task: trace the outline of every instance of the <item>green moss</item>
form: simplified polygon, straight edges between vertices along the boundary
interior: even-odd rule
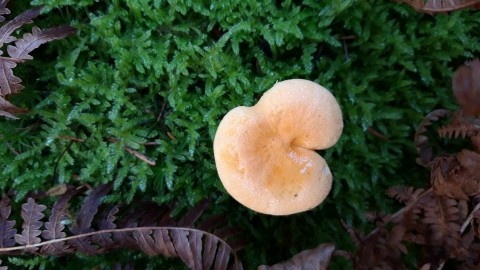
[[[436,108],[453,106],[450,84],[451,72],[460,62],[479,54],[478,30],[480,19],[474,12],[456,12],[449,16],[430,16],[415,13],[411,8],[387,1],[306,1],[301,5],[296,1],[182,1],[136,0],[98,2],[94,1],[34,0],[33,5],[45,4],[50,12],[39,19],[39,24],[71,21],[79,35],[46,45],[36,55],[32,64],[17,68],[28,88],[15,97],[15,104],[33,109],[19,121],[1,120],[0,157],[1,190],[15,189],[19,200],[30,190],[45,189],[59,183],[87,183],[94,185],[114,180],[116,191],[111,200],[129,201],[137,197],[154,199],[160,203],[178,201],[179,211],[207,196],[216,196],[215,211],[227,213],[231,223],[242,225],[251,244],[241,255],[248,270],[259,264],[278,262],[301,250],[328,241],[337,243],[340,248],[349,249],[351,245],[339,219],[362,229],[367,229],[363,213],[374,208],[390,212],[395,206],[384,194],[384,189],[395,184],[423,184],[423,172],[414,162],[413,133],[423,115]],[[216,174],[211,143],[219,121],[227,111],[237,106],[254,104],[259,97],[277,81],[291,78],[303,78],[313,80],[329,88],[338,99],[344,112],[345,130],[339,143],[324,153],[334,175],[334,187],[327,201],[320,207],[310,212],[290,217],[270,217],[249,212],[225,194]],[[157,162],[151,166],[126,151],[124,145]],[[374,129],[388,138],[384,140],[373,135],[368,129]],[[84,141],[72,143],[61,136],[75,137]],[[78,256],[79,261],[91,260]]]

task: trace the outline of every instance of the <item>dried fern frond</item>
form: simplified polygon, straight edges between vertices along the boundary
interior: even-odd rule
[[[17,16],[0,27],[0,47],[15,41],[15,45],[8,45],[7,50],[9,57],[0,56],[0,116],[4,116],[9,118],[18,119],[14,114],[27,112],[27,110],[20,109],[7,101],[7,96],[13,94],[17,93],[23,89],[22,80],[13,74],[13,70],[18,64],[34,58],[29,53],[43,44],[50,41],[63,38],[74,33],[75,29],[69,26],[63,26],[55,27],[43,30],[37,27],[33,27],[32,33],[25,33],[22,38],[18,39],[12,35],[18,29],[27,23],[31,23],[33,19],[40,15],[41,7],[37,7],[24,12]],[[8,1],[0,1],[0,23],[6,19],[3,15],[11,13],[6,7]]]
[[[407,204],[417,200],[421,194],[426,190],[422,189],[416,189],[413,187],[395,186],[397,187],[392,187],[388,189],[386,193],[388,197],[394,198],[399,202]]]
[[[131,211],[123,211],[118,205],[110,205],[104,208],[100,207],[104,198],[112,188],[110,184],[99,186],[91,191],[84,201],[76,215],[72,215],[68,208],[68,202],[78,193],[76,189],[70,188],[58,198],[50,212],[48,221],[44,222],[44,212],[48,207],[38,203],[30,197],[22,206],[21,216],[23,221],[21,234],[16,234],[15,220],[9,220],[11,212],[10,201],[8,197],[4,197],[0,202],[0,255],[18,254],[19,251],[41,255],[65,255],[77,252],[93,255],[120,248],[127,248],[140,251],[152,256],[160,255],[179,258],[191,269],[242,269],[242,265],[235,252],[239,246],[225,242],[231,240],[238,234],[238,230],[230,228],[212,228],[213,233],[194,228],[194,224],[207,207],[208,199],[195,206],[178,221],[174,220],[170,215],[172,209],[150,203],[148,208],[136,208]],[[69,219],[74,222],[69,227],[67,233],[64,221]],[[138,203],[140,207],[146,203]]]
[[[424,216],[422,222],[428,226],[428,229],[426,233],[426,245],[428,252],[429,263],[434,266],[438,267],[441,263],[441,259],[455,257],[461,246],[461,237],[460,228],[466,216],[462,211],[459,211],[459,205],[460,201],[443,196],[440,196],[433,194],[433,198],[422,205]]]
[[[426,116],[424,118],[419,126],[416,131],[414,139],[415,145],[419,156],[416,160],[417,164],[422,166],[427,167],[429,162],[433,159],[433,152],[431,147],[429,143],[429,138],[424,134],[427,130],[428,126],[432,125],[432,123],[437,121],[441,118],[450,116],[452,112],[449,110],[443,109],[439,109],[433,111]]]
[[[440,137],[445,138],[465,138],[474,136],[480,134],[480,127],[468,122],[463,121],[461,122],[453,123],[442,127],[438,129],[438,133]]]

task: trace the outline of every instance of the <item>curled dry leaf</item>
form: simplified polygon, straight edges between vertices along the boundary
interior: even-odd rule
[[[289,260],[281,263],[270,266],[261,265],[257,270],[284,270],[291,269],[308,270],[312,269],[321,270],[325,270],[327,269],[334,251],[335,249],[335,245],[327,243],[318,246],[317,248],[303,251],[300,253],[294,256]]]
[[[41,220],[45,215],[42,213],[47,207],[43,205],[37,204],[33,198],[29,198],[27,203],[23,204],[22,207],[21,215],[24,221],[22,227],[23,229],[21,234],[17,234],[13,237],[18,244],[27,246],[37,244],[41,242],[41,238],[39,237],[42,233],[40,229],[44,223]],[[36,248],[30,248],[27,250],[32,251],[36,250]]]

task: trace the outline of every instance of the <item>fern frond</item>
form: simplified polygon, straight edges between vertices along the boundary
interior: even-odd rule
[[[418,199],[418,197],[426,190],[419,188],[421,189],[416,189],[413,187],[395,186],[397,187],[392,187],[388,189],[386,193],[389,197],[394,198],[399,202],[407,204]]]
[[[191,269],[242,269],[242,265],[236,254],[235,245],[230,245],[225,239],[232,239],[238,234],[238,230],[228,228],[214,229],[214,233],[193,228],[194,224],[206,208],[210,200],[203,201],[194,207],[177,222],[170,217],[171,210],[157,211],[163,207],[150,205],[150,207],[123,213],[118,205],[110,205],[105,211],[101,211],[102,200],[112,188],[112,184],[99,186],[91,191],[84,201],[73,223],[69,228],[72,234],[68,235],[64,230],[65,226],[62,222],[67,218],[69,200],[78,192],[70,187],[56,202],[51,210],[51,214],[42,231],[44,212],[48,207],[37,203],[31,197],[22,207],[23,229],[21,234],[15,234],[14,221],[7,220],[10,214],[9,197],[4,197],[0,203],[0,237],[3,241],[0,250],[1,255],[15,254],[21,251],[42,255],[64,255],[74,252],[80,252],[93,255],[120,248],[127,248],[143,252],[151,256],[156,256],[160,255],[179,258]],[[93,223],[98,224],[98,229],[91,228]],[[169,224],[160,226],[157,224]],[[123,221],[119,219],[122,215]]]
[[[11,43],[15,41],[15,45],[9,45],[6,50],[11,57],[0,57],[0,115],[14,119],[18,119],[14,114],[27,111],[18,108],[8,102],[5,98],[6,96],[20,92],[24,87],[21,83],[23,81],[18,77],[14,75],[13,70],[18,64],[34,58],[29,53],[43,44],[50,41],[63,38],[74,33],[74,29],[69,26],[62,26],[50,28],[42,31],[37,27],[33,27],[32,33],[27,33],[20,39],[11,35],[18,29],[27,23],[31,23],[33,19],[40,15],[41,6],[26,11],[6,23],[0,27],[0,49],[5,44]],[[6,7],[8,1],[0,1],[0,21],[5,21],[3,15],[11,13]]]
[[[471,137],[480,134],[480,126],[477,126],[467,122],[459,122],[461,123],[456,123],[445,126],[442,127],[438,129],[438,133],[440,137],[445,138],[462,138]]]
[[[424,118],[419,126],[416,131],[414,139],[415,145],[419,156],[416,160],[417,164],[422,166],[427,167],[429,162],[433,159],[433,151],[429,143],[429,138],[424,134],[427,130],[427,129],[432,123],[437,121],[441,118],[448,117],[453,113],[449,110],[443,109],[439,109],[433,111],[426,116]]]

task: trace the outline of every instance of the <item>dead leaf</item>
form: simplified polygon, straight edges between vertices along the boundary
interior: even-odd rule
[[[261,265],[258,270],[285,270],[289,269],[308,270],[327,270],[333,253],[335,249],[335,245],[328,243],[321,245],[314,249],[306,250],[294,256],[289,260],[281,263],[270,266]]]

